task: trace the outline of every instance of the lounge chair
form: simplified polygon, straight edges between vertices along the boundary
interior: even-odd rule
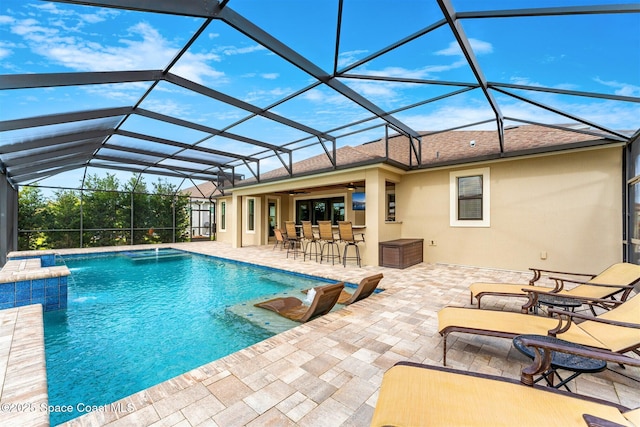
[[[504,283],[487,283],[481,282],[470,284],[471,300],[472,305],[475,297],[477,300],[478,308],[480,308],[481,298],[488,295],[512,297],[527,297],[527,290],[538,290],[557,293],[560,295],[572,298],[576,296],[595,299],[603,299],[612,298],[621,292],[621,300],[625,300],[633,289],[635,284],[640,281],[640,266],[629,263],[616,263],[599,274],[588,274],[570,273],[532,268],[534,275],[528,286],[520,284]],[[541,278],[543,273],[590,277],[588,281],[578,281],[565,278],[553,278],[556,284],[554,288],[539,286],[534,285]],[[570,289],[565,289],[565,285],[569,283],[578,285]]]
[[[455,332],[505,338],[512,338],[518,335],[551,335],[578,344],[619,353],[635,350],[640,346],[640,293],[624,302],[616,301],[611,303],[617,305],[613,309],[597,316],[589,316],[584,314],[552,309],[548,310],[553,314],[557,314],[558,318],[545,317],[519,313],[458,307],[445,307],[438,312],[438,331],[444,337],[443,348],[443,364],[446,366],[447,338],[450,333]],[[571,319],[579,319],[581,323],[575,323]]]
[[[384,374],[372,420],[370,426],[508,426],[525,425],[548,426],[634,426],[640,416],[640,409],[630,410],[622,406],[596,398],[582,396],[546,387],[537,387],[501,377],[400,361]],[[640,361],[626,357],[638,366]]]
[[[372,294],[376,289],[384,274],[381,273],[363,278],[360,282],[357,288],[352,294],[343,289],[337,302],[338,304],[349,305],[366,298]],[[308,289],[302,291],[303,293],[307,293]]]
[[[305,322],[314,318],[330,312],[337,302],[341,292],[345,284],[341,282],[336,284],[328,285],[315,288],[316,294],[310,306],[305,305],[300,299],[293,297],[281,297],[254,304],[255,306],[273,311],[282,316],[294,321]]]
[[[341,304],[348,305],[368,297],[374,292],[382,278],[384,274],[380,273],[374,275],[363,278],[360,282],[357,289],[351,294],[345,290],[342,291],[337,303]]]

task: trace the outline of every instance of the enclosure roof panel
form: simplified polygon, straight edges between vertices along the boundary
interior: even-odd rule
[[[546,152],[601,143],[629,143],[640,135],[640,5],[630,0],[523,0],[518,2],[454,0],[367,2],[336,0],[313,2],[230,0],[162,0],[151,2],[128,0],[62,0],[31,2],[4,0],[0,6],[0,80],[0,171],[11,186],[48,182],[52,186],[72,170],[147,173],[186,181],[211,180],[216,188],[243,184],[223,177],[245,177],[244,183],[288,178],[315,170],[333,170],[370,162],[388,162],[409,170],[441,164]],[[469,150],[469,138],[476,139],[475,150]]]

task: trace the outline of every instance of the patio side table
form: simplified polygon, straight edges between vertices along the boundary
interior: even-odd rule
[[[571,311],[578,307],[582,305],[581,301],[576,299],[564,297],[545,294],[546,295],[538,295],[538,306],[543,305],[547,306],[551,308],[556,307],[561,307],[565,310],[571,309]],[[536,314],[537,312],[537,306],[536,308]]]
[[[583,373],[593,373],[603,371],[607,365],[605,361],[559,352],[553,352],[550,369],[533,382],[537,382],[544,378],[549,386],[556,388],[564,387],[567,391],[571,392],[567,384],[578,376]],[[557,337],[538,335],[518,335],[513,340],[513,344],[516,349],[526,356],[532,359],[536,356],[533,350],[526,346],[521,342],[522,338],[535,338],[540,341],[551,343],[559,342],[566,346],[576,348],[585,348],[583,346],[556,338]],[[558,369],[566,370],[574,372],[564,380],[557,372]],[[560,379],[560,383],[554,385],[554,375]]]

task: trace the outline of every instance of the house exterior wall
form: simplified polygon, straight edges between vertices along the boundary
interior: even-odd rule
[[[216,233],[216,240],[223,242],[231,243],[232,239],[232,221],[235,222],[235,219],[233,219],[232,208],[232,197],[221,197],[216,200],[217,207],[216,212],[216,224],[217,228]],[[224,209],[226,213],[225,228],[222,228],[223,224],[222,217],[223,211],[222,206],[224,202],[225,206]]]
[[[217,199],[227,203],[227,229],[218,229],[217,239],[236,246],[267,245],[267,199],[277,197],[280,201],[279,226],[295,218],[295,200],[331,196],[345,196],[346,219],[355,223],[362,221],[351,208],[350,192],[337,190],[293,196],[285,195],[289,188],[306,188],[365,180],[366,208],[364,215],[366,242],[360,246],[364,265],[378,265],[379,242],[404,238],[424,238],[423,261],[519,270],[535,267],[564,271],[597,272],[622,259],[622,148],[609,146],[551,154],[502,160],[464,166],[416,171],[405,173],[385,164],[236,189],[232,197]],[[452,174],[470,170],[487,172],[490,205],[488,222],[483,226],[458,226],[451,220]],[[396,222],[388,222],[385,187],[387,181],[395,184]],[[247,198],[255,199],[255,232],[247,232]],[[217,223],[221,224],[219,207]]]
[[[403,238],[424,238],[424,261],[521,270],[533,267],[564,271],[590,272],[597,273],[611,264],[622,260],[622,152],[620,146],[503,161],[474,166],[410,173],[402,177],[402,182],[396,186],[396,202]],[[478,168],[490,168],[490,227],[453,227],[450,222],[450,172]]]

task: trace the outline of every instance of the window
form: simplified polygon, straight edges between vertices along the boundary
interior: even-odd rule
[[[328,219],[327,216],[327,204],[325,200],[321,200],[323,201],[313,201],[313,216],[312,223],[318,224],[317,223],[318,220],[324,220]]]
[[[483,220],[482,203],[482,183],[483,185],[482,175],[472,176],[458,177],[458,201],[457,220]]]
[[[331,220],[333,225],[337,225],[338,221],[344,221],[345,217],[345,203],[341,197],[342,200],[336,201],[335,200],[331,202]]]
[[[221,201],[220,206],[220,210],[221,216],[220,220],[221,224],[220,229],[222,231],[226,231],[226,201]]]
[[[385,185],[386,201],[386,216],[385,220],[388,222],[396,222],[396,210],[395,183],[386,181]]]
[[[247,231],[251,231],[251,232],[255,231],[255,198],[248,198],[247,201]]]
[[[457,227],[490,227],[490,196],[489,187],[490,179],[489,168],[483,168],[470,170],[450,172],[450,225]]]
[[[315,225],[318,221],[327,220],[331,220],[332,224],[336,225],[338,221],[343,221],[345,217],[345,206],[344,197],[333,197],[335,198],[321,199],[316,199],[296,200],[296,222],[299,223],[302,221],[310,220]]]

